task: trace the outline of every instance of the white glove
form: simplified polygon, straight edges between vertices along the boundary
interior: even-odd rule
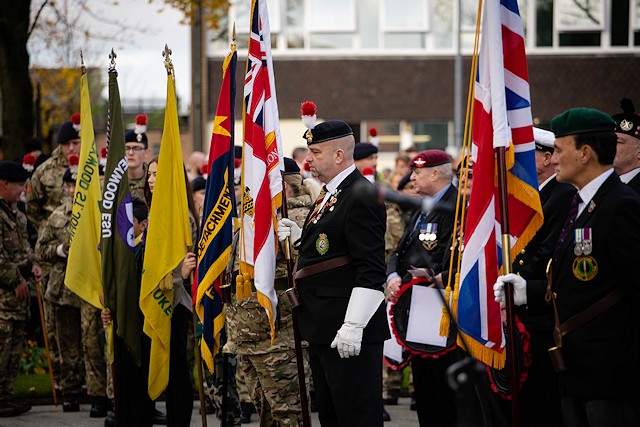
[[[360,354],[363,331],[371,318],[375,313],[384,299],[384,294],[380,291],[368,288],[356,287],[352,291],[342,327],[338,331],[336,336],[331,344],[331,348],[336,348],[341,358],[346,358],[356,356]]]
[[[514,291],[514,304],[518,306],[527,304],[526,280],[520,276],[512,273],[499,277],[493,287],[495,299],[496,302],[505,302],[505,293],[504,289],[505,283],[512,283]]]
[[[301,238],[302,231],[298,225],[294,222],[286,218],[282,218],[277,222],[278,228],[278,241],[284,241],[287,237],[291,237],[291,244],[296,242]]]
[[[335,338],[331,344],[331,348],[336,348],[341,358],[346,358],[360,355],[363,332],[365,325],[349,322],[345,322],[338,331]]]

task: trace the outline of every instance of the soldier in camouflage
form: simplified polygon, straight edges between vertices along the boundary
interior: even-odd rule
[[[63,184],[62,178],[68,165],[67,157],[71,154],[79,154],[81,141],[79,136],[80,124],[80,115],[76,112],[70,120],[62,124],[58,131],[57,138],[58,147],[54,150],[51,156],[34,171],[30,181],[30,190],[27,195],[26,212],[29,219],[40,233],[44,224],[54,210],[63,204],[63,200],[67,197]],[[60,378],[60,356],[55,333],[56,327],[52,304],[44,298],[43,305],[45,317],[45,323],[53,369],[54,377],[59,384]],[[51,265],[46,261],[39,259],[43,269],[44,281],[46,286]]]
[[[245,377],[248,389],[260,417],[260,426],[302,426],[302,413],[295,350],[291,304],[285,293],[287,286],[287,278],[286,260],[281,255],[277,262],[275,287],[278,295],[278,301],[275,340],[271,343],[269,320],[263,307],[259,304],[255,292],[248,298],[225,305],[226,328],[229,339],[224,350],[239,354],[240,367]],[[302,226],[313,202],[299,172],[299,168],[292,159],[285,158],[285,173],[284,177],[289,219]],[[305,371],[308,379],[310,372],[307,360],[305,360]]]
[[[43,226],[36,247],[36,253],[42,259],[51,263],[50,277],[45,297],[53,306],[56,328],[56,335],[60,351],[64,354],[60,363],[61,380],[60,384],[63,395],[63,410],[67,412],[79,412],[79,397],[82,385],[82,373],[86,371],[87,395],[94,397],[89,417],[106,417],[110,404],[106,396],[106,363],[104,355],[105,340],[100,318],[100,311],[82,300],[64,285],[64,281],[69,247],[69,228],[72,212],[72,198],[75,191],[75,182],[77,175],[77,169],[67,168],[63,177],[65,188],[69,197],[64,199],[63,205],[54,210],[49,219]]]
[[[29,315],[29,279],[41,280],[42,273],[39,265],[35,263],[33,252],[27,239],[26,230],[26,216],[17,209],[16,205],[25,189],[25,183],[29,175],[19,164],[3,160],[0,164],[0,417],[22,414],[30,409],[30,405],[14,400],[13,385],[18,372],[26,325]]]
[[[150,153],[148,146],[148,139],[146,134],[147,126],[147,115],[141,114],[136,117],[136,128],[125,133],[125,147],[128,164],[128,174],[130,189],[132,197],[137,197],[145,201],[144,189],[147,173],[147,164],[144,162]]]

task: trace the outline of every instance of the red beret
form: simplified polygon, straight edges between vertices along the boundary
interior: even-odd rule
[[[414,157],[410,162],[410,167],[415,168],[433,167],[452,162],[451,157],[445,152],[441,150],[433,149],[423,151]]]

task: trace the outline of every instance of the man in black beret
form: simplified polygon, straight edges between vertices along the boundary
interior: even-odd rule
[[[619,175],[622,182],[628,185],[640,194],[640,117],[636,112],[633,102],[629,98],[625,98],[620,101],[620,106],[623,110],[623,113],[612,116],[616,123],[617,148],[616,155],[613,164],[615,172]]]
[[[390,337],[383,303],[385,212],[383,206],[360,198],[355,193],[359,185],[371,185],[355,167],[353,157],[355,142],[351,128],[346,122],[334,120],[318,124],[304,134],[309,150],[306,160],[314,177],[326,184],[307,217],[302,231],[292,220],[283,219],[278,222],[279,240],[289,237],[298,248],[299,257],[297,265],[296,282],[302,303],[298,310],[300,329],[303,339],[309,342],[311,365],[321,425],[370,427],[383,426],[382,401],[382,360],[383,342]]]
[[[537,312],[548,310],[546,299],[550,299],[557,313],[554,336],[556,346],[549,351],[555,358],[558,375],[562,405],[562,419],[564,427],[585,426],[640,426],[640,392],[637,386],[640,380],[640,321],[635,312],[640,301],[640,289],[637,285],[637,272],[631,267],[636,264],[640,238],[640,197],[620,180],[613,170],[613,163],[616,152],[616,122],[607,114],[590,108],[576,108],[565,111],[550,122],[556,138],[552,162],[555,166],[558,181],[572,184],[578,191],[572,201],[552,255],[550,290],[543,292],[544,286],[537,286],[514,274],[499,277],[494,287],[496,301],[504,301],[504,282],[514,283],[514,304],[528,306],[528,310]]]
[[[27,238],[26,231],[27,222],[24,214],[17,209],[17,203],[25,189],[25,183],[29,175],[18,162],[0,161],[0,268],[2,272],[0,276],[0,416],[13,416],[26,412],[32,407],[28,404],[14,400],[13,384],[18,373],[29,309],[29,282],[33,280],[41,280],[42,273],[39,265],[35,261],[33,252]]]
[[[141,114],[136,117],[136,127],[125,132],[125,148],[128,165],[128,176],[130,189],[132,197],[137,197],[145,201],[144,192],[144,188],[147,172],[147,167],[146,160],[150,153],[148,146],[148,138],[146,133],[147,127],[147,115]]]

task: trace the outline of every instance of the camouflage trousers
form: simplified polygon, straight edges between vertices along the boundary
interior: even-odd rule
[[[245,378],[249,392],[260,416],[260,426],[302,426],[302,415],[295,350],[286,350],[262,354],[240,355],[240,367]],[[309,377],[309,364],[305,357],[305,376]]]
[[[13,386],[19,370],[20,359],[24,341],[24,337],[26,326],[26,320],[0,320],[0,401],[9,400],[14,397]]]
[[[222,410],[223,388],[224,381],[223,378],[224,361],[222,352],[218,352],[214,357],[214,372],[212,375],[205,366],[203,370],[205,378],[205,393],[208,397],[213,405],[217,419],[222,419]],[[227,364],[226,368],[227,372],[227,416],[226,418],[228,426],[240,426],[240,400],[236,383],[237,357],[232,354],[227,354]]]
[[[71,306],[54,304],[56,331],[56,336],[60,353],[60,385],[63,396],[81,394],[82,383],[84,372],[84,368],[82,352],[81,315],[81,309]]]
[[[51,301],[43,298],[43,311],[45,319],[45,325],[49,349],[50,358],[52,363],[52,368],[54,379],[58,386],[60,385],[60,354],[56,337],[55,306]]]
[[[82,300],[81,305],[81,322],[82,344],[86,377],[87,394],[94,397],[101,396],[106,396],[107,378],[107,365],[105,357],[105,349],[106,341],[101,319],[100,315],[101,310]]]

